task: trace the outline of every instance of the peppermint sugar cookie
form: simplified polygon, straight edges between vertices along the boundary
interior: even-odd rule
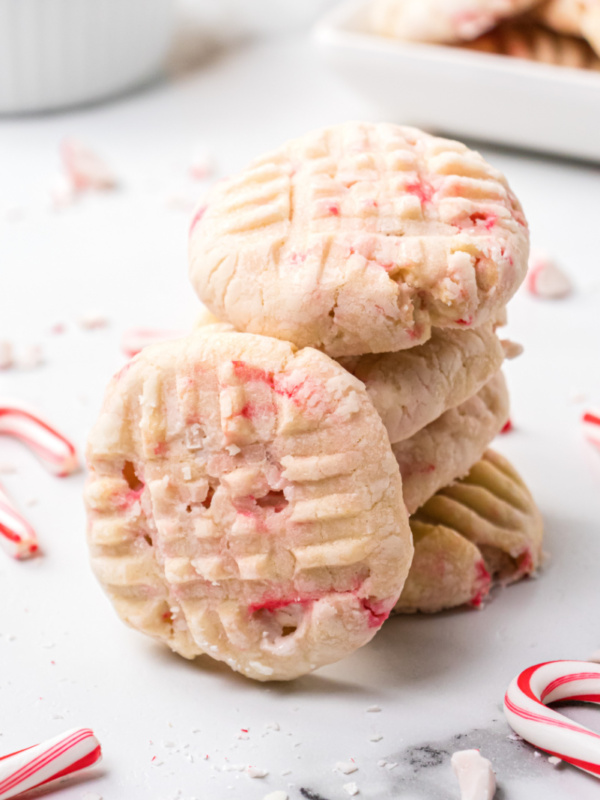
[[[489,449],[463,479],[437,492],[411,518],[415,552],[410,572],[394,613],[435,612],[468,603],[478,607],[489,592],[494,580],[506,585],[536,571],[540,565],[542,557],[543,522],[541,515],[526,485],[507,459]]]
[[[537,16],[549,27],[561,33],[584,37],[588,41],[598,55],[600,55],[600,0],[550,0],[543,4],[537,12]]]
[[[527,270],[528,230],[521,208],[504,177],[478,154],[459,143],[393,124],[347,123],[307,134],[252,162],[244,171],[215,185],[206,205],[195,214],[190,233],[190,278],[201,300],[221,320],[230,322],[237,330],[263,334],[289,341],[300,347],[313,346],[335,357],[397,351],[421,344],[431,337],[432,328],[467,329],[493,320],[519,286]]]
[[[400,39],[436,43],[455,43],[474,39],[494,27],[500,21],[533,7],[540,0],[373,0],[370,11],[371,28],[375,32],[382,35]]]
[[[158,639],[188,659],[204,653],[257,680],[290,679],[337,660],[371,640],[399,597],[412,557],[412,541],[399,473],[385,429],[362,384],[325,354],[261,336],[208,331],[146,348],[113,379],[88,445],[90,475],[86,490],[92,567],[123,620]]]
[[[457,407],[449,410],[407,440],[393,444],[392,449],[398,461],[402,477],[404,501],[409,513],[413,513],[436,492],[453,481],[466,475],[471,467],[483,454],[489,444],[507,423],[509,414],[509,402],[507,386],[503,374],[500,372],[475,395]]]

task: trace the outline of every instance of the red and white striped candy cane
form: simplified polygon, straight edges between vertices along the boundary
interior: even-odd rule
[[[582,422],[585,438],[597,447],[600,447],[600,411],[592,410],[588,410],[582,414]]]
[[[0,800],[7,800],[20,794],[58,779],[63,778],[99,762],[102,754],[100,744],[90,729],[73,729],[43,743],[0,758]]]
[[[39,548],[35,531],[14,505],[0,483],[0,546],[16,559],[22,560],[33,556],[39,553]]]
[[[121,350],[126,356],[131,358],[136,355],[145,347],[149,345],[181,337],[185,335],[183,331],[137,328],[124,331],[121,340]]]
[[[595,776],[600,778],[600,734],[574,722],[546,705],[563,700],[582,701],[600,704],[600,666],[587,661],[555,661],[539,664],[528,668],[512,681],[505,696],[504,711],[509,724],[514,731],[531,744]]]
[[[14,437],[30,448],[50,471],[59,477],[63,477],[79,469],[78,457],[74,445],[39,415],[18,401],[6,401],[0,400],[0,434]]]

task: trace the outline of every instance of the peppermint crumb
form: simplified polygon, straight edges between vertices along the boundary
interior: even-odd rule
[[[8,369],[13,366],[13,353],[12,344],[8,341],[0,341],[0,369]]]
[[[517,741],[523,741],[522,737],[515,733],[511,733],[506,737],[510,740]]]
[[[252,766],[248,766],[246,772],[250,778],[264,778],[268,776],[268,771],[264,769]]]
[[[29,370],[34,369],[40,366],[44,363],[44,358],[42,349],[40,345],[31,345],[26,347],[17,362],[17,366],[22,370]]]
[[[270,793],[264,796],[263,800],[290,800],[288,795],[285,791],[279,790]]]
[[[78,321],[80,327],[85,330],[92,330],[106,327],[108,323],[106,316],[100,312],[96,311],[90,311],[81,316]]]
[[[369,706],[366,710],[367,712],[372,713],[381,712],[381,707],[377,705],[371,705],[373,706]]]
[[[355,763],[351,762],[336,762],[334,769],[334,771],[338,771],[344,774],[350,774],[358,770],[358,768]]]
[[[382,740],[383,736],[380,734],[375,733],[375,734],[370,735],[369,740],[372,742],[378,742]]]
[[[398,765],[398,763],[396,762],[389,762],[387,763],[386,763],[385,767],[387,770],[391,770],[395,769]]]
[[[538,758],[541,757],[541,753],[538,751],[534,751],[534,757]]]
[[[381,768],[385,768],[388,762],[386,760],[382,759],[377,762],[377,766],[378,766]]]
[[[562,759],[559,758],[555,756],[551,756],[548,758],[548,762],[554,766],[558,766],[562,763]]]
[[[359,795],[359,790],[357,784],[354,782],[350,782],[343,785],[343,789],[351,796]]]

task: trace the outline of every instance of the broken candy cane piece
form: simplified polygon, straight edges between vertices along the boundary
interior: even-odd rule
[[[60,150],[63,165],[69,180],[76,191],[83,191],[91,189],[101,190],[114,189],[117,184],[116,178],[108,166],[97,154],[77,140],[67,139],[62,142]]]
[[[590,410],[583,413],[582,420],[584,435],[589,442],[597,447],[600,447],[600,410]]]
[[[477,749],[454,752],[451,758],[452,768],[458,780],[461,793],[461,800],[492,800],[496,790],[495,774],[490,761],[483,757]]]
[[[0,758],[0,800],[7,800],[29,790],[70,775],[95,764],[101,759],[101,746],[90,729],[74,729],[42,743]]]
[[[18,560],[23,560],[31,557],[39,553],[39,548],[36,533],[32,527],[15,506],[0,484],[0,545],[9,555]]]
[[[600,735],[545,706],[560,701],[580,701],[600,704],[600,667],[589,661],[554,661],[535,665],[525,670],[511,682],[504,699],[504,713],[512,729],[532,745],[577,767],[600,778]]]
[[[76,471],[79,467],[79,463],[75,447],[71,442],[35,412],[17,401],[0,401],[0,435],[6,435],[11,436],[19,440],[33,451],[47,469],[59,477],[63,477]]]
[[[526,286],[530,293],[543,299],[559,299],[568,296],[573,290],[572,282],[566,274],[558,267],[554,261],[544,254],[538,253],[530,255]]]
[[[124,332],[121,339],[121,350],[126,356],[131,358],[139,353],[144,347],[161,342],[182,337],[186,334],[182,331],[165,330],[155,329],[134,328]]]

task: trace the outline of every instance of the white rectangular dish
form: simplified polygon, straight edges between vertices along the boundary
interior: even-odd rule
[[[532,62],[521,59],[445,46],[404,42],[385,38],[368,31],[367,20],[368,0],[345,0],[318,23],[314,31],[314,37],[324,55],[335,69],[382,108],[392,121],[415,125],[460,136],[600,162],[600,73]]]

